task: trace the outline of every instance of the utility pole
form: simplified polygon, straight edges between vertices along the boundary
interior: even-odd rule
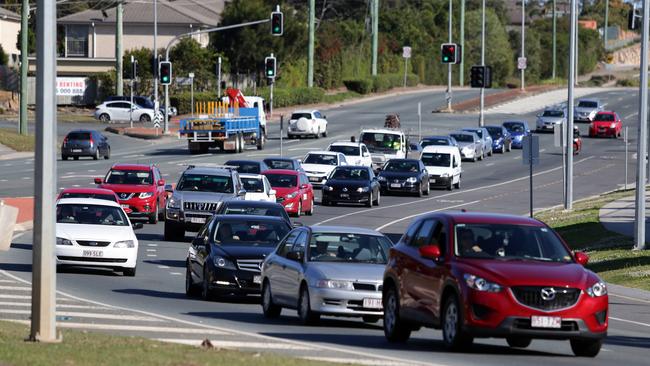
[[[464,67],[461,60],[464,60],[464,44],[465,36],[464,32],[465,24],[465,0],[461,0],[460,17],[460,40],[461,50],[460,48],[461,62],[459,68],[459,84],[461,87],[464,86]]]
[[[55,199],[57,192],[56,165],[56,142],[57,124],[56,101],[56,2],[51,0],[37,0],[37,59],[35,167],[34,236],[32,254],[32,296],[30,341],[39,342],[56,342],[61,340],[57,338],[55,313],[56,303],[56,271],[55,254],[56,240]]]
[[[557,19],[556,4],[556,0],[553,0],[552,3],[553,8],[552,13],[552,54],[552,79],[556,79],[556,44],[557,34],[556,36],[557,28]]]
[[[159,61],[157,51],[157,0],[154,0],[154,29],[153,48],[154,66],[153,64],[154,71],[153,69],[154,87],[154,118],[159,113],[158,86],[158,73]]]
[[[307,85],[309,88],[313,87],[314,69],[314,60],[315,26],[315,0],[309,0],[309,22],[308,29],[309,27],[308,50],[308,64],[307,81]]]
[[[452,64],[448,62],[448,80],[446,93],[447,107],[447,111],[452,111]],[[452,43],[452,33],[453,13],[452,0],[449,0],[448,11],[448,43]]]
[[[123,2],[117,2],[116,13],[116,33],[115,44],[116,66],[116,96],[123,96],[123,49],[122,45],[123,37]]]
[[[485,4],[486,0],[482,0],[482,7],[481,30],[481,66],[485,66]],[[484,92],[484,88],[480,88],[480,108],[479,123],[479,127],[484,127],[484,98],[485,94]]]
[[[19,128],[19,133],[22,135],[28,135],[28,127],[27,123],[28,117],[28,57],[29,51],[28,40],[29,26],[28,28],[29,8],[29,0],[22,0],[21,21],[21,67],[20,71],[21,75],[20,89],[20,105]]]
[[[608,35],[608,27],[609,7],[609,0],[605,0],[605,11],[604,26],[603,31],[604,47],[605,51],[607,49]]]
[[[637,173],[635,205],[635,241],[634,250],[643,250],[646,248],[645,241],[646,235],[645,231],[646,221],[645,213],[646,209],[646,169],[645,171],[648,138],[647,138],[648,104],[648,47],[650,24],[650,0],[643,0],[643,15],[641,19],[642,25],[641,56],[640,75],[639,98],[639,115],[638,136],[637,159]]]
[[[371,7],[372,29],[372,71],[371,69],[372,76],[377,76],[377,69],[378,47],[378,27],[379,5],[379,0],[372,0]]]
[[[569,69],[568,92],[568,102],[567,106],[568,110],[566,142],[566,147],[567,151],[566,156],[567,161],[566,166],[566,193],[564,207],[567,210],[572,210],[573,192],[573,132],[574,110],[574,91],[576,75],[574,66],[577,44],[577,0],[571,0],[570,23],[570,40]]]
[[[222,60],[221,56],[218,57],[217,70],[217,81],[218,87],[217,85],[218,90],[217,95],[218,98],[221,98],[222,93],[221,89],[222,73]]]
[[[521,53],[521,58],[525,58],[525,0],[521,0],[521,50],[520,55]],[[525,68],[520,68],[521,77],[521,81],[520,85],[521,91],[525,91]]]

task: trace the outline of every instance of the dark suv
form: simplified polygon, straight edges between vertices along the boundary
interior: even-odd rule
[[[422,326],[442,329],[444,346],[459,351],[470,345],[475,337],[490,337],[505,338],[511,347],[527,347],[534,338],[569,340],[573,351],[577,356],[595,357],[598,353],[608,329],[608,298],[606,285],[597,275],[583,267],[588,261],[587,255],[581,252],[572,253],[559,235],[542,222],[534,219],[511,215],[453,212],[424,215],[416,219],[391,251],[383,282],[384,332],[390,342],[406,341],[412,331]]]

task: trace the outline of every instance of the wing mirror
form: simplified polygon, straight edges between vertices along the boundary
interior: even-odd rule
[[[419,253],[422,258],[430,259],[436,261],[440,260],[442,256],[439,246],[434,244],[435,245],[429,245],[423,246],[419,248]]]
[[[172,193],[173,192],[173,188],[171,184],[166,184],[164,187],[165,191],[169,193]]]
[[[158,181],[158,186],[165,186],[165,181],[166,180],[162,179]]]
[[[577,263],[583,266],[587,265],[588,261],[589,261],[589,257],[586,253],[582,252],[575,252],[575,259]]]
[[[306,184],[302,184],[301,186],[300,184],[300,189],[307,189],[308,187],[308,185]]]
[[[271,189],[268,194],[272,196],[272,195],[276,195],[277,193],[277,191],[273,189]]]
[[[102,182],[102,178],[94,178],[94,183],[97,184],[102,184],[103,180]]]
[[[244,189],[240,189],[237,193],[238,196],[243,196],[248,192]]]
[[[132,225],[132,229],[135,230],[142,229],[143,227],[143,223],[139,222],[133,222]]]
[[[299,251],[292,251],[287,254],[287,258],[294,261],[298,262],[302,262],[303,260],[303,252]]]

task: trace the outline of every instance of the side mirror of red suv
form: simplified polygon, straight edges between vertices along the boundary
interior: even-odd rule
[[[94,183],[97,184],[102,184],[102,178],[94,178]]]
[[[439,246],[434,244],[435,245],[429,245],[420,247],[419,250],[421,257],[433,260],[438,260],[442,257],[441,252]]]
[[[158,182],[158,186],[163,186],[165,185],[165,181],[164,179],[160,179]]]
[[[585,266],[588,262],[589,261],[589,257],[586,253],[582,252],[575,252],[575,259],[578,264]]]

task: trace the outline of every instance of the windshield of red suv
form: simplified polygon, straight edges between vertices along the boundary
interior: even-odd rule
[[[455,253],[458,257],[489,259],[522,259],[555,262],[572,262],[571,254],[552,230],[546,227],[513,225],[505,224],[455,224]]]
[[[141,185],[149,185],[153,184],[153,180],[151,172],[146,170],[116,170],[114,169],[109,172],[105,180],[107,184],[118,184]]]

